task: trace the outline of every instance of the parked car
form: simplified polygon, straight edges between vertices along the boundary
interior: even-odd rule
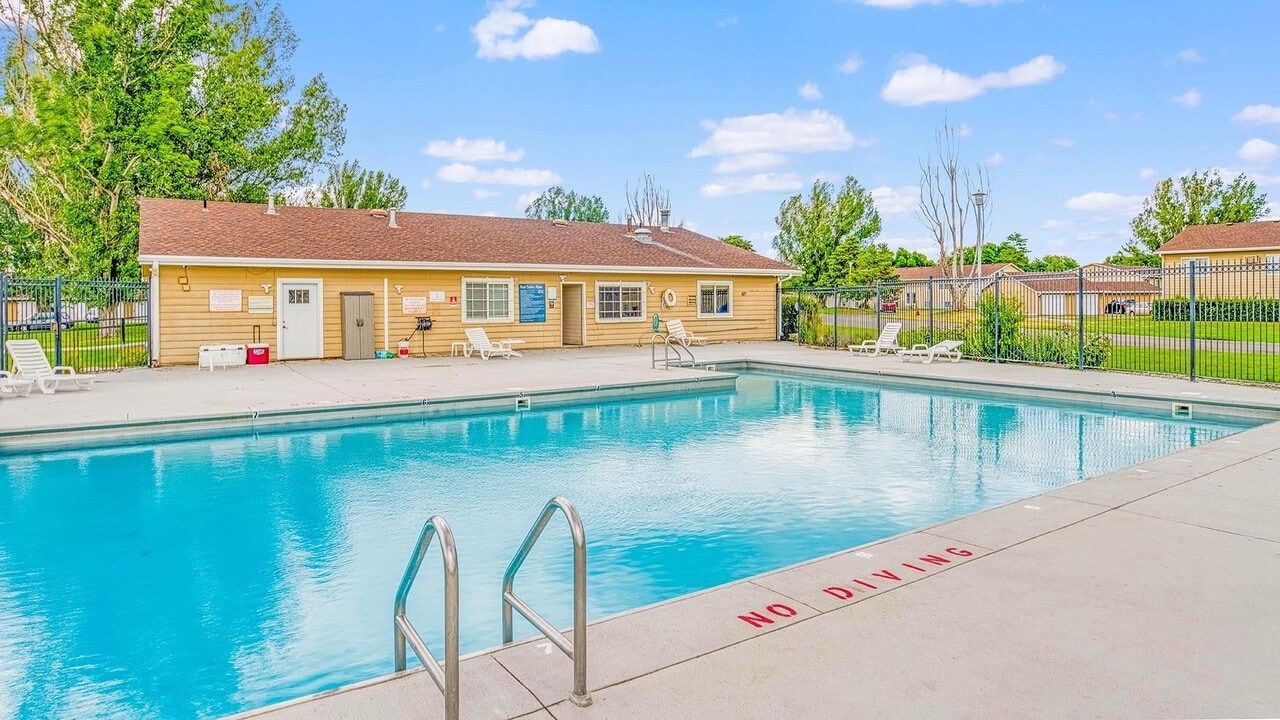
[[[896,313],[898,305],[897,301],[882,301],[880,305],[880,311],[886,313]]]
[[[10,330],[19,331],[35,331],[52,329],[55,322],[57,320],[56,315],[53,311],[45,311],[32,314],[25,319],[16,323],[10,325]],[[72,328],[75,323],[64,316],[60,324],[63,330]]]
[[[1104,314],[1145,315],[1150,314],[1151,310],[1151,302],[1138,302],[1131,298],[1114,300],[1107,304],[1104,310]]]

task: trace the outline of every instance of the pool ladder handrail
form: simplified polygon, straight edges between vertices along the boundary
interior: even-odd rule
[[[452,531],[445,519],[437,515],[429,518],[424,525],[396,594],[393,619],[394,631],[395,672],[405,671],[407,666],[406,642],[414,651],[427,673],[443,693],[445,720],[457,720],[459,716],[459,618],[458,565],[456,547]],[[444,567],[445,614],[444,663],[438,662],[407,617],[406,612],[407,599],[432,540],[438,535]]]
[[[510,563],[503,577],[502,602],[503,645],[513,643],[513,607],[550,641],[573,661],[574,669],[573,689],[568,698],[579,707],[587,707],[593,702],[587,687],[587,649],[586,544],[585,531],[579,514],[572,502],[559,495],[549,500]],[[572,643],[558,630],[516,595],[513,588],[515,576],[556,511],[560,510],[564,515],[571,531],[573,551],[573,637]]]
[[[672,351],[675,355],[675,366],[682,367],[687,363],[689,367],[696,367],[696,361],[692,349],[677,341],[673,342],[670,336],[655,332],[651,338],[651,369],[657,369],[656,349],[659,339],[664,343],[664,368],[669,370],[672,365]],[[685,354],[689,355],[687,361],[683,358]]]

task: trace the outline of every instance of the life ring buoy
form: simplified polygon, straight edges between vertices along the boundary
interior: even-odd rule
[[[664,306],[669,308],[675,306],[677,298],[675,291],[669,288],[663,294],[663,300]]]

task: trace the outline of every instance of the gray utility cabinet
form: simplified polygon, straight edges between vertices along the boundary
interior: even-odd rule
[[[370,292],[346,292],[340,294],[341,300],[342,346],[344,360],[361,360],[375,358],[374,333],[374,294]]]

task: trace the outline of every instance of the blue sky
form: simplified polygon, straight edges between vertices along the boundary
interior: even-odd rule
[[[349,110],[346,155],[405,180],[411,210],[520,215],[522,197],[555,183],[602,197],[615,215],[622,207],[624,183],[648,171],[671,191],[674,216],[706,235],[742,234],[767,250],[779,203],[818,177],[836,179],[851,174],[876,192],[888,244],[937,253],[913,212],[922,160],[944,118],[959,128],[962,161],[988,164],[993,181],[988,239],[1022,231],[1035,253],[1067,253],[1083,261],[1103,259],[1127,238],[1127,222],[1157,179],[1207,167],[1247,172],[1280,203],[1280,46],[1269,31],[1280,18],[1275,0],[1249,2],[1032,0],[791,0],[787,2],[609,2],[577,0],[417,2],[366,0],[355,9],[347,0],[281,0],[301,42],[293,67],[300,78],[322,71]]]

